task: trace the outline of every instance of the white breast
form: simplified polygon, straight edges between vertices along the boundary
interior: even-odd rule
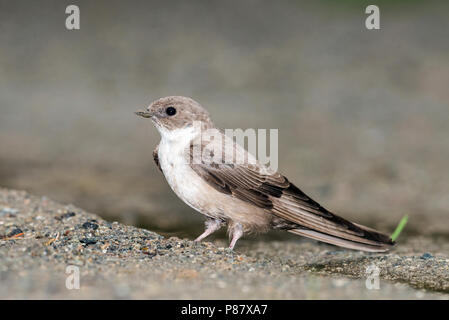
[[[178,129],[169,131],[165,130],[160,130],[161,136],[161,141],[159,145],[158,154],[160,165],[163,172],[168,183],[177,196],[192,208],[206,215],[214,217],[218,217],[222,216],[220,208],[210,208],[210,198],[208,198],[208,193],[210,186],[191,169],[189,161],[188,152],[191,142],[199,133],[192,127],[182,129]]]

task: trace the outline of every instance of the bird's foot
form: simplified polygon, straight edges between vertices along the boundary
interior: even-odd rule
[[[205,231],[193,241],[196,242],[200,242],[205,238],[216,231],[220,229],[222,225],[222,221],[221,220],[213,219],[207,219],[205,223],[206,227]]]
[[[243,235],[243,228],[241,224],[239,223],[235,223],[237,224],[233,224],[230,230],[231,241],[229,247],[230,250],[233,250],[235,245],[239,238],[241,238]]]

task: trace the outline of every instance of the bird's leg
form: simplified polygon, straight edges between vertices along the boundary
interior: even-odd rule
[[[231,239],[229,247],[232,251],[238,239],[242,237],[243,235],[243,228],[241,224],[239,223],[232,224],[231,226],[230,224],[229,233]]]
[[[198,242],[199,242],[211,234],[220,229],[222,225],[222,221],[218,219],[207,219],[205,223],[206,228],[204,232],[193,241]]]

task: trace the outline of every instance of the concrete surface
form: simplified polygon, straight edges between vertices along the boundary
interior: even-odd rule
[[[0,188],[0,299],[185,299],[409,299],[449,299],[449,246],[447,241],[419,236],[400,241],[397,248],[386,254],[370,254],[340,249],[332,246],[295,238],[279,241],[261,238],[242,240],[233,251],[227,250],[225,241],[220,239],[197,244],[187,239],[166,238],[154,232],[104,220],[94,214],[88,213],[72,205],[62,205],[43,197],[32,196],[25,192]],[[379,289],[368,290],[366,286],[366,268],[371,265],[377,266],[380,272]],[[67,290],[66,282],[71,273],[65,274],[68,266],[79,267],[80,289]]]

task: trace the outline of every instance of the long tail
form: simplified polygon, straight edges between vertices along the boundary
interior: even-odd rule
[[[351,236],[349,240],[342,233],[341,237],[310,229],[304,227],[288,230],[289,232],[323,242],[350,249],[359,250],[370,252],[384,252],[389,250],[396,243],[389,236],[367,227],[353,223],[357,227],[364,231],[362,236]]]

